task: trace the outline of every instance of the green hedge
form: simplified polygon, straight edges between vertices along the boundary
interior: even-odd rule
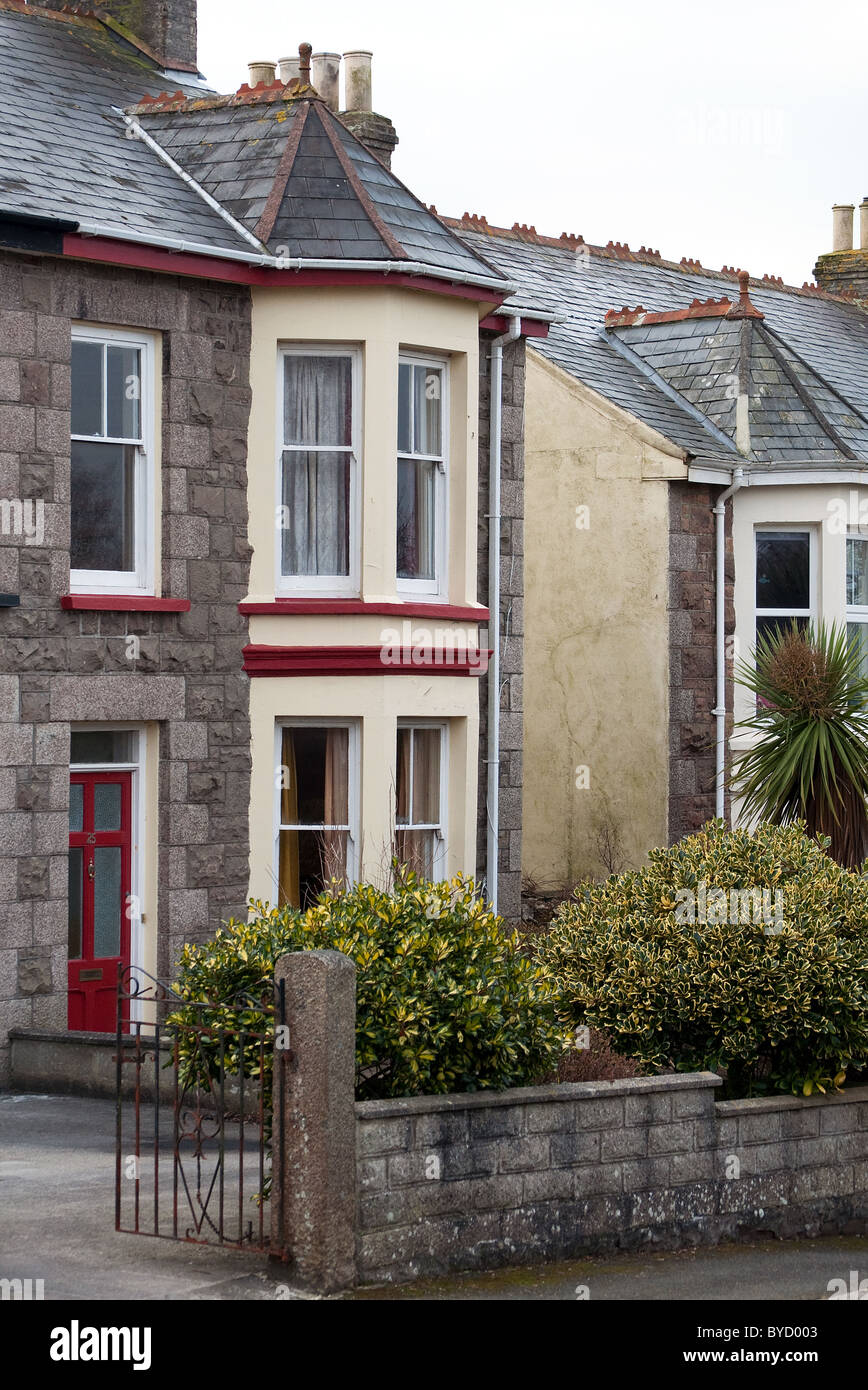
[[[848,1072],[868,1064],[868,877],[841,869],[799,823],[785,828],[764,825],[754,834],[729,830],[718,820],[670,848],[651,851],[647,866],[581,889],[557,911],[550,934],[537,947],[537,960],[559,980],[561,1018],[572,1027],[585,1023],[606,1031],[617,1051],[638,1059],[647,1071],[670,1067],[680,1070],[726,1069],[730,1096],[785,1090],[805,1094],[841,1085]]]

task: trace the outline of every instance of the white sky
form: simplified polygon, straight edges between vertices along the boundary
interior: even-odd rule
[[[859,203],[868,191],[868,172],[861,169],[868,101],[865,67],[868,7],[855,0],[725,0],[600,0],[571,4],[540,0],[321,0],[309,9],[275,0],[199,0],[199,65],[212,84],[226,93],[247,80],[247,61],[279,58],[308,40],[316,51],[373,50],[374,108],[391,118],[401,139],[392,166],[419,198],[451,216],[476,211],[498,225],[535,224],[541,234],[574,232],[597,244],[612,240],[658,248],[666,258],[694,257],[712,269],[726,264],[781,276],[790,284],[810,279],[817,254],[831,249],[831,206],[835,202]]]

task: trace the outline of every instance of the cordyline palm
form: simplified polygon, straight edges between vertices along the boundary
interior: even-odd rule
[[[830,836],[832,857],[845,868],[859,869],[868,850],[868,677],[862,674],[860,645],[838,625],[811,627],[803,634],[794,621],[792,626],[758,638],[755,661],[740,660],[736,679],[757,698],[756,712],[736,726],[759,737],[758,742],[739,757],[730,781],[734,791],[744,798],[744,815],[783,825],[798,818],[806,822],[808,833]]]

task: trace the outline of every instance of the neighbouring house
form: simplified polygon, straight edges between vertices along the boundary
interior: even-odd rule
[[[182,943],[203,938],[253,897],[305,905],[331,876],[381,878],[394,854],[431,875],[478,874],[510,918],[520,916],[523,440],[524,336],[547,333],[547,315],[500,309],[516,285],[420,202],[389,169],[395,129],[372,109],[369,53],[345,54],[347,110],[338,111],[340,56],[299,49],[298,57],[252,66],[250,80],[228,97],[210,92],[197,69],[195,0],[106,0],[99,10],[0,0],[4,79],[0,93],[0,788],[0,1048],[12,1029],[102,1031],[113,1028],[118,965],[170,976]]]
[[[719,768],[742,740],[731,724],[748,713],[747,695],[733,683],[733,656],[750,654],[758,631],[791,618],[837,620],[868,640],[868,320],[856,297],[868,291],[868,201],[861,207],[862,249],[853,250],[853,206],[835,209],[834,252],[820,257],[815,271],[821,286],[789,287],[770,275],[756,280],[729,267],[715,273],[688,259],[667,263],[652,249],[589,245],[573,234],[550,238],[525,225],[503,230],[469,214],[448,224],[522,286],[508,308],[533,302],[562,320],[528,349],[526,383],[524,779],[523,866],[528,883],[552,891],[570,889],[582,877],[638,864],[651,846],[670,843],[716,814],[734,814]]]

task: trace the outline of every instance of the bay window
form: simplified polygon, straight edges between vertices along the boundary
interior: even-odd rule
[[[71,357],[71,478],[70,482],[71,582],[73,589],[86,592],[146,593],[154,591],[152,449],[154,398],[152,340],[116,330],[73,327]]]
[[[282,424],[279,471],[280,538],[277,587],[284,592],[349,593],[358,588],[358,512],[359,355],[347,349],[316,348],[281,350]]]
[[[305,909],[334,880],[344,886],[355,877],[355,847],[358,839],[353,830],[357,752],[355,725],[305,724],[281,727],[278,731],[278,791],[279,795],[277,859],[279,904]]]
[[[862,656],[861,665],[863,675],[868,675],[868,539],[861,536],[848,535],[846,542],[846,617],[848,638],[859,640]]]
[[[445,729],[441,726],[399,724],[397,734],[396,791],[396,858],[422,877],[433,880],[443,876],[445,862],[444,782],[446,766],[445,749]]]
[[[399,361],[398,402],[397,523],[397,577],[399,590],[424,595],[441,593],[445,586],[446,510],[446,454],[448,425],[446,364],[442,361],[402,354]]]

